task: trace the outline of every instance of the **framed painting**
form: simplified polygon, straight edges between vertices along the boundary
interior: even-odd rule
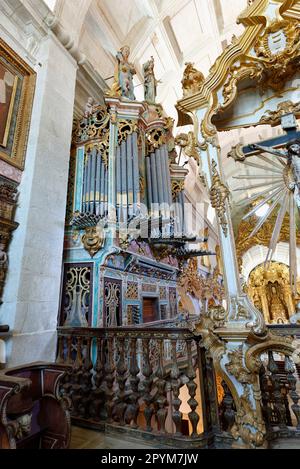
[[[0,38],[0,158],[10,164],[22,170],[24,166],[28,132],[30,123],[36,76],[35,72]]]

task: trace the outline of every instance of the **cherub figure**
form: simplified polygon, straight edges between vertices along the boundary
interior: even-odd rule
[[[185,63],[186,68],[185,68],[182,81],[181,80],[183,91],[183,95],[185,96],[189,96],[194,94],[198,92],[200,89],[205,79],[204,75],[194,67],[194,64],[190,62],[186,62],[188,63]]]
[[[84,115],[85,118],[89,118],[93,112],[94,100],[92,97],[89,97],[85,106],[85,110]]]

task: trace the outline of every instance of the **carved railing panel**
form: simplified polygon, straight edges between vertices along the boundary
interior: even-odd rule
[[[269,351],[268,356],[263,362],[260,372],[260,384],[262,396],[262,412],[267,427],[268,437],[273,439],[277,435],[281,437],[296,436],[300,436],[300,407],[298,403],[300,399],[298,391],[297,382],[299,386],[299,377],[297,372],[297,368],[293,361],[292,357],[284,354],[276,354],[276,352]]]
[[[64,263],[63,286],[61,308],[59,321],[59,325],[71,327],[86,327],[91,324],[92,314],[92,306],[93,300],[92,296],[93,274],[93,263]]]

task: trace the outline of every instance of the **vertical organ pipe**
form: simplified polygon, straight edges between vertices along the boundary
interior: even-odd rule
[[[155,158],[155,154],[153,153],[152,152],[150,157],[151,165],[151,174],[152,190],[153,204],[158,204],[158,193],[157,180],[156,173]],[[155,207],[154,214],[156,216],[158,216],[157,209],[157,207]]]
[[[105,194],[105,168],[104,163],[102,157],[101,158],[101,169],[100,188],[100,214],[102,218],[104,215]]]
[[[152,190],[151,171],[151,166],[150,157],[148,156],[146,157],[145,158],[146,164],[146,168],[147,186],[148,203],[148,207],[150,211],[151,209],[151,204],[153,203]]]
[[[169,204],[168,191],[168,186],[166,170],[165,159],[165,154],[164,149],[162,146],[159,150],[160,156],[159,160],[160,162],[160,169],[162,176],[163,198],[163,202],[167,204]]]
[[[174,216],[175,215],[174,233],[175,237],[181,237],[181,231],[182,233],[181,226],[181,216],[179,202],[178,198],[177,196],[174,202],[175,210]]]
[[[104,215],[107,216],[108,212],[108,170],[109,169],[105,168],[104,186]]]
[[[85,212],[87,211],[86,205],[87,189],[87,166],[88,158],[87,153],[85,153],[84,160],[84,179],[83,183],[82,200],[82,211]]]
[[[185,218],[184,203],[184,194],[182,190],[179,194],[179,199],[181,204],[182,210],[182,233],[184,234],[186,230],[186,222]]]
[[[90,201],[89,205],[89,209],[90,213],[94,213],[95,207],[95,182],[96,164],[96,160],[97,150],[95,147],[92,149],[92,153],[90,159],[91,159],[91,163],[90,182],[90,194],[89,201]]]
[[[96,215],[99,215],[100,213],[100,190],[101,170],[101,154],[98,150],[96,161],[96,172],[95,191],[95,211]]]
[[[166,171],[165,160],[165,155],[164,148],[160,146],[159,153],[159,161],[160,169],[162,180],[162,184],[163,196],[162,200],[163,206],[162,215],[164,219],[163,227],[162,228],[165,237],[170,237],[170,207],[168,195],[168,184]]]
[[[122,140],[121,147],[121,172],[122,194],[122,209],[121,211],[122,215],[122,220],[123,222],[127,222],[127,170],[126,166],[127,161],[126,154],[126,142]]]
[[[166,173],[167,187],[168,202],[171,206],[172,202],[172,199],[171,182],[170,172],[169,165],[168,150],[166,145],[163,145],[163,149],[165,168]]]
[[[90,193],[90,185],[91,167],[91,154],[92,153],[88,152],[87,157],[87,176],[86,195],[86,209],[87,213],[89,211]]]
[[[117,148],[116,157],[116,189],[117,193],[116,195],[117,213],[118,221],[120,221],[121,203],[121,164],[120,151],[120,147],[118,144]]]
[[[140,203],[140,194],[139,173],[139,164],[138,151],[137,132],[133,132],[132,136],[132,140],[133,162],[133,198],[134,208],[134,212],[135,214]]]
[[[158,195],[158,200],[159,204],[163,203],[164,202],[163,197],[164,199],[163,184],[162,175],[161,171],[161,167],[160,156],[161,156],[160,151],[161,150],[157,149],[155,151],[155,159],[156,175],[157,179]]]
[[[131,134],[127,136],[126,143],[126,149],[127,171],[127,197],[128,211],[128,215],[130,218],[133,214],[133,161],[132,140],[132,134]]]

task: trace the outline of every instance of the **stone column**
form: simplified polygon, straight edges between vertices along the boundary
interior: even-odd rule
[[[20,192],[16,217],[19,227],[14,234],[10,249],[10,259],[8,276],[1,311],[1,322],[9,324],[13,335],[8,345],[8,367],[39,360],[54,361],[56,346],[56,330],[60,293],[60,287],[68,174],[77,63],[51,32],[43,41],[37,55],[37,81],[27,150],[25,170],[19,190]]]

